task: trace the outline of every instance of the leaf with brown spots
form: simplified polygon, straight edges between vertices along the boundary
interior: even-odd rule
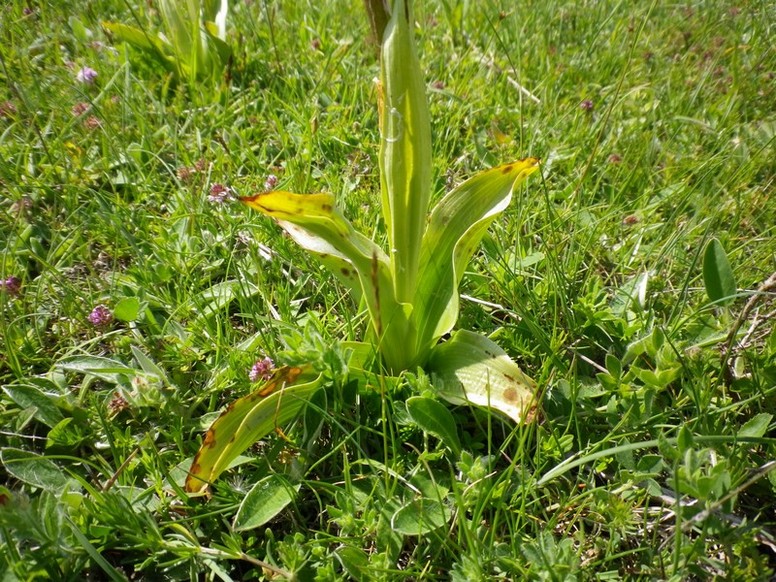
[[[458,330],[450,340],[437,346],[432,352],[427,370],[432,373],[439,396],[454,404],[473,404],[498,410],[518,422],[533,422],[536,417],[537,402],[536,385],[500,347],[486,337],[464,330]]]
[[[271,433],[278,427],[294,418],[319,388],[321,383],[321,375],[316,375],[310,365],[298,367],[283,367],[278,369],[269,380],[253,392],[229,404],[207,431],[203,443],[194,458],[185,485],[185,491],[192,493],[202,492],[226,469],[233,460],[258,440]]]
[[[277,220],[279,225],[302,247],[313,254],[341,281],[357,294],[356,300],[363,298],[368,308],[381,352],[389,364],[402,369],[403,355],[407,353],[407,342],[383,341],[383,333],[389,326],[394,337],[408,337],[412,335],[408,323],[410,307],[397,301],[390,262],[385,252],[375,243],[357,231],[335,206],[333,196],[326,194],[314,194],[304,195],[281,191],[273,191],[240,199],[243,203]]]

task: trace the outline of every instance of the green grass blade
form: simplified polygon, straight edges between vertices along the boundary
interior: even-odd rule
[[[74,536],[78,541],[86,552],[108,577],[111,580],[115,582],[126,582],[128,578],[108,562],[81,531],[69,516],[66,520]]]
[[[575,458],[571,457],[556,465],[539,479],[537,486],[543,485],[575,468],[592,462],[602,458],[613,457],[619,454],[645,449],[657,448],[660,441],[656,439],[616,446]],[[739,443],[747,443],[764,445],[768,444],[772,445],[776,443],[776,439],[743,436],[710,435],[708,436],[693,436],[693,442],[698,445],[732,444]],[[670,446],[676,446],[678,438],[668,438],[663,441]]]

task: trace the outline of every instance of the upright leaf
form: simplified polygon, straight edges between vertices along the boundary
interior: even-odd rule
[[[381,56],[381,88],[382,110],[380,114],[381,142],[379,161],[380,166],[383,212],[388,232],[389,249],[396,296],[400,302],[410,302],[414,293],[419,262],[421,242],[425,228],[431,187],[431,133],[424,81],[414,46],[413,19],[410,2],[396,0],[393,4],[392,16],[384,32]]]
[[[418,331],[418,352],[423,353],[431,349],[440,337],[451,330],[457,320],[459,307],[458,287],[466,267],[490,224],[509,205],[514,187],[539,168],[539,159],[527,158],[482,172],[468,180],[445,196],[433,210],[423,242],[423,248],[420,263],[420,278],[414,302],[413,320]]]
[[[717,239],[713,239],[706,245],[703,261],[703,278],[707,294],[712,301],[725,305],[732,301],[737,289],[733,271],[723,247]]]

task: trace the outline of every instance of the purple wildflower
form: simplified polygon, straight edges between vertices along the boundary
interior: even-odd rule
[[[266,179],[264,185],[264,189],[268,191],[274,189],[277,184],[278,180],[277,176],[273,174],[269,174]]]
[[[221,204],[228,202],[234,199],[233,193],[230,187],[224,185],[219,183],[216,183],[211,186],[208,197],[208,201],[212,203]]]
[[[111,399],[108,404],[108,410],[111,417],[115,417],[117,415],[122,411],[129,408],[129,403],[123,395],[116,391]]]
[[[260,380],[268,380],[272,375],[274,364],[273,359],[266,357],[261,360],[256,361],[250,370],[248,375],[251,382],[256,382]]]
[[[0,118],[10,118],[16,115],[17,109],[12,101],[6,101],[1,103],[0,104]]]
[[[194,168],[189,167],[185,166],[182,166],[176,169],[176,174],[179,179],[184,182],[190,181],[194,175],[196,171]]]
[[[78,72],[76,76],[77,81],[81,83],[88,84],[92,84],[96,78],[98,74],[95,70],[87,66],[83,66]]]
[[[97,305],[88,316],[88,320],[96,327],[104,327],[110,324],[113,320],[113,314],[105,305]]]
[[[71,109],[72,116],[78,117],[82,115],[87,112],[91,108],[90,104],[85,102],[76,103]]]
[[[6,279],[0,282],[0,289],[4,290],[11,296],[16,296],[20,293],[21,287],[21,281],[17,276],[11,276]]]
[[[589,112],[593,110],[594,108],[594,104],[592,100],[586,99],[580,103],[580,108],[584,111]]]
[[[95,130],[101,126],[101,122],[99,118],[93,115],[92,115],[84,120],[84,125],[87,129],[91,130]]]

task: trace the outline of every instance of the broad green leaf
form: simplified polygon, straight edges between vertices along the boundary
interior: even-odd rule
[[[20,408],[36,408],[35,418],[50,427],[52,427],[63,420],[64,416],[57,406],[55,401],[60,396],[46,394],[36,387],[28,385],[9,385],[2,388],[6,393]]]
[[[144,31],[121,23],[107,22],[101,22],[103,28],[111,35],[120,41],[129,43],[137,48],[154,53],[162,60],[166,60],[164,56],[164,52],[161,46],[162,40],[151,36]]]
[[[748,420],[739,430],[737,434],[742,437],[763,437],[767,431],[770,423],[773,418],[773,415],[768,413],[760,413]]]
[[[185,488],[189,492],[201,492],[211,483],[229,466],[230,462],[258,440],[269,434],[296,416],[321,385],[321,374],[316,377],[310,365],[302,367],[281,367],[268,381],[255,391],[231,403],[210,427],[200,448],[193,460]]]
[[[468,180],[445,196],[434,208],[423,242],[422,255],[420,261],[420,277],[414,303],[413,320],[418,331],[418,352],[422,353],[432,348],[439,338],[452,329],[458,317],[459,305],[458,287],[466,267],[490,224],[509,205],[514,187],[539,168],[539,159],[527,158],[510,164],[503,165],[481,173]]]
[[[291,483],[285,476],[278,474],[272,474],[257,482],[244,498],[240,505],[234,520],[233,529],[237,531],[250,530],[265,524],[276,516],[293,501],[294,495],[300,490],[300,485]]]
[[[141,302],[135,297],[125,297],[117,302],[113,311],[115,318],[121,321],[128,322],[137,320],[142,308]]]
[[[440,396],[453,404],[473,404],[498,410],[517,422],[530,422],[536,418],[536,388],[535,384],[501,348],[488,338],[466,330],[458,330],[450,340],[433,348],[427,370],[432,373]]]
[[[450,518],[450,510],[438,500],[421,497],[404,505],[394,513],[391,519],[391,526],[397,532],[404,535],[417,536],[423,535],[444,526]]]
[[[437,401],[430,398],[416,396],[408,399],[406,403],[408,413],[412,419],[420,428],[438,438],[446,445],[451,448],[456,455],[460,455],[461,447],[454,418],[448,409]]]
[[[197,63],[201,61],[199,37],[199,21],[200,17],[198,0],[158,0],[159,11],[163,19],[165,32],[179,59],[179,64],[186,64],[193,78],[197,76]]]
[[[115,384],[124,384],[138,372],[135,368],[129,367],[118,361],[97,356],[80,356],[66,359],[59,362],[56,367],[63,370],[93,376],[110,383]]]
[[[353,288],[356,277],[369,311],[371,320],[378,339],[378,349],[385,359],[388,366],[399,371],[408,366],[412,355],[412,344],[408,343],[412,335],[408,320],[411,309],[410,305],[398,303],[394,295],[389,262],[384,252],[373,242],[355,230],[347,219],[336,209],[333,196],[329,194],[315,194],[303,195],[280,191],[273,191],[242,198],[242,202],[266,215],[276,219],[298,244],[315,255],[344,282]],[[403,338],[399,342],[383,338]]]
[[[707,294],[712,302],[718,302],[723,305],[729,304],[735,296],[737,288],[732,269],[724,249],[718,239],[713,239],[706,245],[703,261],[703,278]]]
[[[381,54],[380,101],[380,119],[381,143],[379,159],[383,212],[388,234],[388,240],[396,298],[402,302],[411,302],[414,293],[421,250],[421,242],[425,229],[430,193],[432,167],[431,160],[431,130],[424,82],[414,44],[414,21],[410,2],[396,0],[393,4],[392,16],[384,32]]]
[[[36,454],[18,449],[6,448],[0,451],[0,460],[6,472],[18,480],[32,486],[56,493],[61,493],[66,490],[70,489],[70,485],[73,481],[51,460]]]
[[[334,551],[334,555],[339,561],[349,576],[355,581],[369,580],[373,580],[373,575],[369,567],[369,558],[363,550],[354,546],[342,546]]]

